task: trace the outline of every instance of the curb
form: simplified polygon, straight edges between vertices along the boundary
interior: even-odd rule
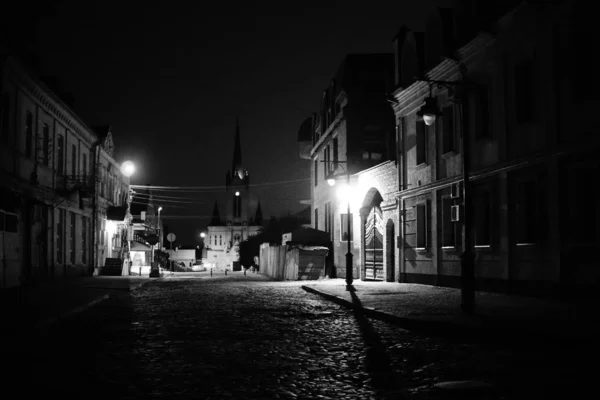
[[[454,322],[423,320],[398,316],[371,308],[358,305],[339,296],[331,294],[302,284],[302,289],[325,298],[337,304],[359,312],[371,318],[390,323],[404,329],[436,336],[442,336],[448,338],[475,340],[480,342],[491,341],[515,341],[519,343],[529,340],[537,341],[541,339],[568,343],[574,340],[583,341],[595,341],[595,335],[581,336],[571,336],[545,330],[538,330],[522,327],[515,329],[500,325],[468,326],[458,324]]]
[[[89,302],[82,305],[78,306],[55,317],[47,318],[41,321],[34,325],[34,329],[42,331],[46,331],[48,330],[61,321],[72,317],[108,299],[112,296],[111,293],[106,293]],[[135,285],[129,287],[128,291],[132,292],[136,291],[140,289],[144,286],[153,280],[148,280]],[[106,289],[109,290],[115,290],[113,289]],[[163,279],[161,277],[157,279]]]

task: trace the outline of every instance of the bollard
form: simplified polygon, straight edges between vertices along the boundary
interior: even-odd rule
[[[211,267],[210,273],[211,277],[213,276],[213,272]]]
[[[227,269],[225,269],[225,276],[227,276]]]
[[[244,269],[244,276],[246,276],[246,269]]]

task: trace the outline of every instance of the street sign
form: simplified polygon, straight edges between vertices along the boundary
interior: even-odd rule
[[[167,236],[167,240],[172,243],[173,242],[176,240],[176,235],[173,233],[169,233]]]

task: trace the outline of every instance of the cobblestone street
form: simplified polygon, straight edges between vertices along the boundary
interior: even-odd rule
[[[431,384],[441,381],[475,379],[493,381],[504,393],[491,398],[542,398],[576,371],[571,363],[564,368],[556,367],[566,360],[559,355],[559,346],[550,353],[545,345],[538,348],[475,344],[421,336],[386,323],[365,318],[361,313],[346,309],[302,290],[299,285],[256,279],[249,281],[241,274],[227,277],[179,278],[155,281],[136,291],[111,298],[66,322],[44,337],[31,337],[4,343],[3,362],[11,366],[3,377],[21,398],[43,391],[48,395],[74,398],[141,399],[145,398],[216,399],[232,398],[339,399],[437,398],[431,390]]]

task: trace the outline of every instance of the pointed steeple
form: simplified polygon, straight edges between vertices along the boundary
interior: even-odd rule
[[[218,205],[216,201],[215,202],[213,211],[213,215],[211,221],[210,226],[217,226],[221,225],[220,215],[219,214]]]
[[[233,159],[232,166],[232,173],[235,174],[242,168],[241,147],[240,140],[240,136],[239,117],[236,117],[236,126],[235,139]]]
[[[259,201],[257,206],[256,213],[254,221],[255,226],[256,225],[262,225],[263,219],[262,211],[260,201]]]

